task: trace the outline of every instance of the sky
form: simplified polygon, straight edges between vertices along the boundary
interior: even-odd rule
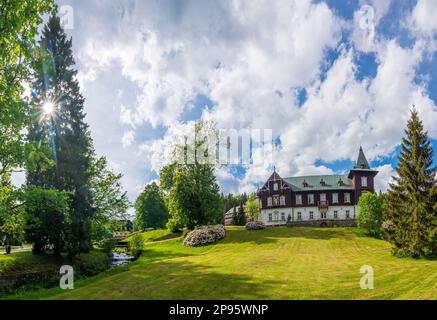
[[[72,37],[80,87],[86,100],[85,110],[97,153],[106,156],[113,170],[123,173],[123,184],[133,202],[146,183],[159,179],[159,171],[169,158],[169,150],[176,136],[197,120],[214,120],[220,128],[249,129],[272,129],[275,146],[269,165],[230,165],[217,168],[216,175],[223,192],[252,192],[269,177],[273,165],[281,176],[340,173],[346,172],[352,167],[361,145],[372,167],[379,171],[376,180],[376,189],[384,191],[396,165],[401,140],[411,106],[415,105],[435,148],[437,144],[437,59],[435,52],[437,28],[437,1],[429,0],[409,1],[400,0],[358,1],[299,1],[131,0],[62,0],[58,2],[62,15],[69,18],[67,33]]]

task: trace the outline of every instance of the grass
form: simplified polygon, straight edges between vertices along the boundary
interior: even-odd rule
[[[109,268],[109,258],[104,253],[94,250],[89,253],[81,255],[69,261],[66,257],[55,258],[49,255],[40,256],[34,255],[30,252],[18,252],[7,255],[0,255],[0,295],[7,293],[32,291],[41,288],[56,286],[59,282],[59,270],[62,265],[72,265],[76,273],[76,277],[82,277],[95,275]]]
[[[437,261],[402,259],[390,255],[390,245],[385,241],[361,236],[356,229],[341,228],[337,229],[293,228],[278,227],[257,231],[247,231],[240,227],[229,227],[225,240],[215,245],[197,248],[187,248],[177,239],[146,243],[145,249],[139,260],[127,267],[121,272],[101,274],[82,283],[78,282],[74,290],[62,292],[58,289],[42,290],[26,296],[22,295],[17,298],[38,299],[437,299]],[[360,289],[359,282],[362,275],[359,271],[362,265],[373,266],[375,278],[373,291]]]
[[[152,240],[158,239],[162,237],[168,236],[172,234],[172,232],[168,229],[158,229],[149,231],[143,232],[140,233],[140,234],[145,242],[154,241]],[[123,240],[128,241],[130,241],[133,235],[133,234]]]

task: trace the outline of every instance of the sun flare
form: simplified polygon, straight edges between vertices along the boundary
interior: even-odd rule
[[[55,106],[53,102],[49,101],[46,101],[42,106],[42,110],[44,114],[44,115],[49,116],[53,114],[55,110]]]

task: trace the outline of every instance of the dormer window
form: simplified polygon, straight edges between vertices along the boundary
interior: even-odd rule
[[[278,191],[278,183],[274,183],[273,185],[273,189],[274,191]]]

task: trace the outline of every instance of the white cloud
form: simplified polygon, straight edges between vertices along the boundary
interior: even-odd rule
[[[174,139],[188,125],[180,120],[192,106],[193,99],[201,93],[215,102],[212,108],[204,111],[202,117],[216,120],[221,128],[249,128],[272,129],[275,136],[280,136],[282,146],[272,156],[280,175],[331,173],[329,168],[315,165],[317,160],[331,161],[355,158],[360,144],[370,160],[392,153],[401,138],[411,105],[415,103],[432,137],[437,137],[437,115],[435,103],[429,98],[425,82],[417,82],[417,68],[429,46],[429,35],[435,32],[435,20],[427,17],[436,8],[433,1],[419,1],[411,14],[410,27],[416,34],[423,35],[410,47],[402,47],[396,40],[388,39],[376,33],[371,37],[359,27],[359,17],[356,11],[352,22],[341,20],[324,2],[316,3],[310,0],[263,2],[233,1],[187,1],[183,3],[142,1],[120,2],[88,1],[86,10],[75,9],[79,23],[74,38],[80,70],[79,75],[89,97],[100,96],[90,101],[96,105],[88,110],[93,123],[104,136],[97,139],[97,144],[110,154],[126,173],[126,186],[136,195],[136,187],[153,178],[169,157]],[[243,179],[236,178],[228,167],[217,171],[218,178],[225,190],[249,191],[270,174],[271,165],[249,166]],[[376,77],[357,80],[356,58],[362,51],[374,54],[378,65]],[[387,14],[392,1],[368,1],[375,11],[375,27]],[[111,125],[104,128],[101,114],[93,115],[101,99],[118,111],[107,115]],[[92,87],[108,78],[107,70],[117,70],[110,80],[117,83],[112,89]],[[300,107],[295,93],[303,87],[307,93],[307,101]],[[352,48],[342,43],[342,32],[351,31]],[[329,50],[340,54],[332,65],[327,65],[326,56]],[[164,134],[156,136],[150,135],[150,126],[164,129]],[[120,147],[135,149],[135,156],[127,155]],[[387,176],[391,169],[383,165],[381,177]],[[118,83],[130,83],[131,88],[119,87]],[[122,136],[122,144],[113,142]],[[380,179],[379,187],[388,179]]]
[[[392,181],[392,177],[396,175],[396,173],[392,166],[390,164],[386,164],[375,168],[374,169],[378,171],[378,173],[375,178],[374,183],[375,181],[375,185],[374,187],[376,192],[382,191],[383,192],[387,191],[388,185],[389,182]]]
[[[131,130],[126,132],[125,132],[122,138],[122,144],[123,148],[127,148],[127,147],[131,146],[135,139],[134,133],[135,132]]]
[[[425,35],[432,36],[437,32],[437,1],[433,0],[418,0],[417,3],[412,12],[410,20],[410,25],[411,29],[417,32],[421,33]]]

